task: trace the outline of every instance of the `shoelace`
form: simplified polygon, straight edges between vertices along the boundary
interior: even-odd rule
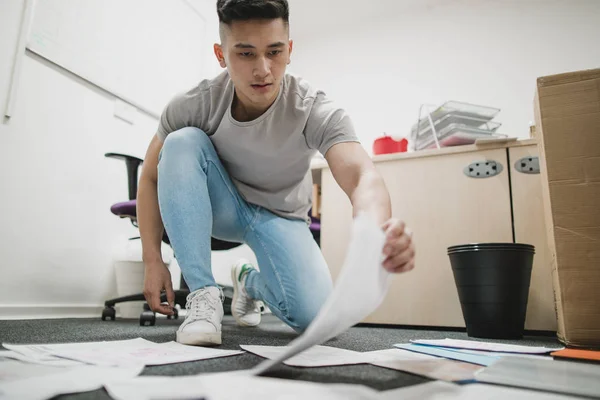
[[[210,317],[215,310],[216,301],[213,297],[208,290],[202,290],[189,294],[186,299],[186,309],[190,311],[193,319],[206,319]],[[222,290],[219,287],[219,301],[223,302],[224,296]]]

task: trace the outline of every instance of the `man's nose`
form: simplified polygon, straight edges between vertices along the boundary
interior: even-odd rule
[[[260,78],[260,79],[264,78],[270,74],[270,60],[266,57],[259,57],[256,62],[253,73],[255,78]]]

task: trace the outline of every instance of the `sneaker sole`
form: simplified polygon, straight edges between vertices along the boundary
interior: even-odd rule
[[[234,305],[236,304],[238,296],[239,290],[239,282],[237,279],[237,270],[238,265],[236,264],[235,268],[231,268],[231,276],[232,282],[234,289],[232,300],[231,311],[232,315],[238,324],[239,325],[245,327],[254,327],[259,325],[260,321],[256,324],[249,324],[240,319],[240,316],[236,313]]]
[[[184,332],[176,331],[176,342],[187,345],[204,346],[210,346],[221,345],[222,341],[221,333],[204,333]]]

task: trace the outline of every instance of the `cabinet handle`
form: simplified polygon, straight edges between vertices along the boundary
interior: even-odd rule
[[[540,172],[539,159],[536,155],[531,157],[525,157],[517,161],[514,165],[515,169],[521,173],[530,174],[539,174]]]
[[[503,168],[502,164],[496,161],[490,160],[485,160],[483,161],[474,162],[469,165],[465,167],[463,171],[466,176],[473,178],[487,178],[492,177],[498,175],[502,172]]]

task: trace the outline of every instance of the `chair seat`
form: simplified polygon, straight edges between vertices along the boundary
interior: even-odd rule
[[[137,210],[136,206],[138,201],[134,200],[130,200],[125,202],[121,202],[114,204],[111,208],[112,213],[123,218],[130,217],[128,218],[137,219]]]
[[[319,218],[313,216],[312,213],[312,208],[309,212],[310,220],[311,221],[309,227],[312,232],[320,232],[321,228],[321,222]]]
[[[117,203],[111,207],[111,212],[116,215],[122,218],[129,218],[133,221],[136,221],[137,217],[136,199],[128,201]],[[211,240],[211,249],[217,251],[228,250],[240,246],[240,243],[230,242],[223,240],[217,239],[213,237]],[[165,230],[162,240],[169,245],[171,243]]]

